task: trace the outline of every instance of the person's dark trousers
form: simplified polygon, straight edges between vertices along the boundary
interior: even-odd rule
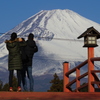
[[[34,80],[32,74],[32,66],[28,66],[27,69],[28,79],[29,77],[30,88],[29,88],[32,93],[34,90]]]
[[[14,70],[9,70],[9,87],[12,87],[13,75]]]
[[[28,67],[24,67],[22,71],[22,80],[24,91],[28,91],[27,85],[26,74],[26,72],[29,80],[29,82],[30,88],[29,86],[29,91],[33,92],[34,90],[34,80],[32,74],[32,66],[26,66]]]
[[[24,91],[28,91],[27,84],[26,75],[27,71],[27,67],[24,66],[21,72],[22,78],[22,82]]]
[[[21,70],[17,70],[17,74],[18,82],[18,86],[22,87],[21,86]]]
[[[9,70],[9,86],[12,87],[13,77],[14,70]],[[21,70],[17,70],[17,76],[18,82],[18,86],[21,86]]]

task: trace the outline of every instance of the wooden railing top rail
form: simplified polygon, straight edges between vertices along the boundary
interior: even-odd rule
[[[74,68],[68,71],[65,75],[67,76],[75,71],[77,70],[75,69],[78,69],[82,67],[86,64],[87,64],[88,60],[85,60],[85,61]]]
[[[74,68],[70,70],[66,73],[66,77],[67,76],[75,71],[77,70],[75,69],[78,69],[82,67],[86,64],[87,64],[88,60],[89,59],[85,60],[85,61]],[[100,57],[93,57],[95,58],[91,58],[91,61],[100,61]]]
[[[91,82],[91,84],[100,84],[100,81],[93,81],[95,82]]]
[[[90,61],[100,61],[100,57],[94,57],[90,59],[92,60]]]
[[[100,73],[100,70],[92,70],[91,73]]]

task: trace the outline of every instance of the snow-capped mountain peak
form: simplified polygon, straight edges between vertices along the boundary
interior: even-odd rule
[[[87,58],[87,50],[83,48],[82,49],[83,43],[83,41],[77,40],[77,37],[81,34],[88,28],[92,26],[98,30],[100,33],[100,26],[99,24],[88,19],[84,17],[73,11],[65,9],[66,10],[55,9],[57,10],[42,10],[36,14],[25,20],[14,28],[10,30],[1,36],[0,37],[0,60],[1,58],[0,66],[1,70],[7,69],[7,58],[8,52],[7,50],[4,42],[5,40],[10,38],[10,34],[15,31],[18,35],[18,37],[24,37],[26,40],[29,33],[33,33],[35,36],[35,40],[37,44],[39,49],[38,53],[36,53],[33,59],[33,75],[41,75],[49,73],[61,73],[63,70],[62,63],[65,61],[69,61],[72,65],[73,68],[77,62],[82,61]],[[96,48],[95,56],[99,56],[99,47]]]

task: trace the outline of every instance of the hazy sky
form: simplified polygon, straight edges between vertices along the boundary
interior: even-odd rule
[[[62,9],[68,9],[73,11],[79,14],[84,17],[96,22],[100,24],[100,0],[0,0],[0,33],[4,33],[10,30],[19,24],[23,21],[37,13],[42,10],[47,10],[60,9],[64,10]]]

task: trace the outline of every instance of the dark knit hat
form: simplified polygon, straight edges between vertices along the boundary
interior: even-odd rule
[[[34,38],[34,34],[30,33],[28,36],[28,39],[32,39],[31,40]]]
[[[11,35],[11,40],[15,40],[17,37],[17,35],[14,31]]]

